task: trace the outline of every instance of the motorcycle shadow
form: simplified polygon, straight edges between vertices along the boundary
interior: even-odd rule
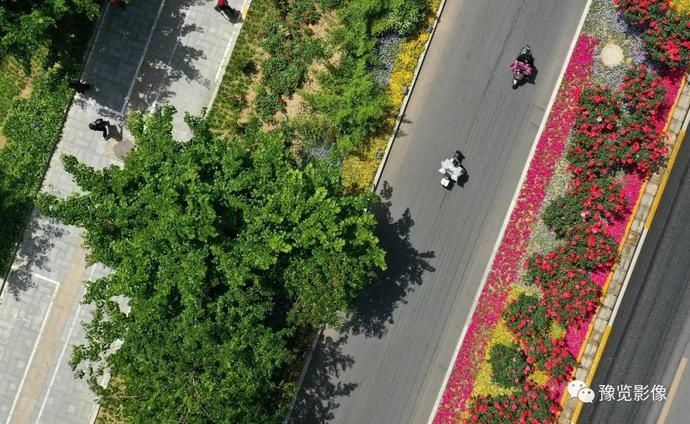
[[[464,173],[458,179],[457,184],[459,187],[464,188],[465,184],[469,181],[469,174],[466,168],[463,165]]]

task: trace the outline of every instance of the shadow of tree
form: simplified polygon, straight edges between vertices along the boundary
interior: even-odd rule
[[[32,276],[32,270],[41,269],[46,271],[50,271],[49,264],[48,252],[55,247],[53,240],[62,237],[65,233],[65,229],[57,220],[44,217],[33,211],[25,232],[25,236],[14,263],[14,267],[8,276],[7,281],[7,290],[18,300],[21,293],[33,287],[35,283]]]
[[[322,334],[313,357],[311,366],[296,400],[292,413],[288,421],[290,423],[323,423],[334,418],[333,410],[340,406],[334,399],[338,397],[347,396],[358,386],[354,383],[344,383],[340,381],[340,373],[352,367],[354,360],[351,356],[342,354],[342,345],[347,342],[347,335],[342,335],[336,340]]]
[[[195,62],[206,57],[203,51],[185,44],[185,37],[205,31],[199,25],[189,22],[188,16],[196,16],[198,8],[213,7],[204,0],[168,0],[157,22],[159,2],[134,2],[128,6],[126,12],[110,7],[104,19],[100,36],[84,72],[84,79],[92,84],[92,88],[81,96],[81,102],[94,102],[99,105],[99,114],[105,117],[112,117],[112,111],[121,111],[127,101],[134,109],[147,109],[154,104],[165,103],[175,92],[171,85],[181,79],[193,80],[208,88],[212,82],[203,77]],[[137,78],[130,99],[123,97],[128,93],[133,78]],[[149,43],[146,43],[150,28],[155,24],[156,28]],[[142,54],[145,58],[135,76]]]
[[[380,194],[383,201],[379,203],[373,211],[378,221],[377,232],[383,248],[386,252],[388,269],[380,274],[376,284],[371,287],[357,299],[354,311],[344,325],[343,332],[351,332],[355,335],[362,334],[368,337],[383,337],[387,330],[387,325],[393,323],[393,314],[399,303],[405,303],[405,296],[417,286],[421,285],[424,272],[434,272],[435,268],[429,264],[428,260],[435,257],[434,251],[420,252],[414,248],[409,238],[410,229],[415,223],[407,208],[399,219],[393,220],[390,209],[393,188],[384,181]]]

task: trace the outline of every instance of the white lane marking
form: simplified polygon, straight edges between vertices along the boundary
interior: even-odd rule
[[[125,112],[129,103],[129,100],[135,84],[137,81],[140,70],[145,58],[152,39],[152,37],[156,28],[164,6],[167,0],[163,0],[160,5],[154,22],[152,26],[143,52],[139,61],[138,65],[136,69],[123,105],[119,113],[123,116],[125,115]]]
[[[49,384],[38,414],[37,419],[39,423],[43,413],[57,374],[70,341],[71,336],[74,329],[78,320],[83,304],[80,303],[76,311],[75,316],[72,322],[64,343],[60,354],[55,367]],[[89,281],[91,281],[96,267],[94,264],[89,274]]]
[[[665,402],[659,417],[657,424],[665,424],[668,413],[669,413],[671,404],[674,398],[682,376],[684,373],[687,363],[687,357],[682,357],[680,363],[673,380],[669,392],[669,396]]]
[[[54,303],[55,297],[59,287],[59,285],[54,288],[49,305],[47,309],[37,338],[35,342],[30,356],[28,362],[25,367],[24,373],[18,389],[15,395],[12,406],[6,421],[6,424],[10,423],[24,385],[33,360],[45,329],[46,324]]]
[[[619,293],[611,315],[608,322],[608,326],[612,327],[619,308],[624,296],[624,294],[627,289],[629,281],[632,275],[635,268],[636,263],[645,241],[648,229],[644,227],[637,245],[631,262],[628,268],[626,276],[621,289]]]
[[[454,368],[459,352],[477,306],[480,297],[499,247],[503,239],[504,233],[517,201],[521,189],[527,174],[531,162],[536,150],[539,140],[547,122],[568,65],[592,2],[592,0],[587,0],[584,10],[573,38],[567,55],[542,120],[515,192],[510,206],[505,217],[491,256],[486,268],[479,288],[476,294],[467,319],[465,323],[459,340],[449,365],[442,385],[429,418],[428,424],[432,424],[438,409],[447,384]]]

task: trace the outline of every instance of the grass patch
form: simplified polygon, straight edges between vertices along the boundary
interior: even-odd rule
[[[0,70],[4,70],[0,79],[0,139],[2,146],[0,153],[0,230],[0,271],[4,275],[12,261],[15,247],[23,232],[26,219],[32,208],[54,149],[60,138],[67,109],[74,93],[67,87],[67,81],[78,75],[93,23],[76,17],[64,18],[65,28],[61,35],[50,41],[52,46],[39,49],[32,59],[30,69],[14,58],[5,56],[0,63]]]

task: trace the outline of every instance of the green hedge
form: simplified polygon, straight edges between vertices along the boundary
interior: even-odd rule
[[[0,152],[0,249],[0,267],[4,273],[11,261],[15,244],[23,232],[23,225],[37,192],[40,188],[44,173],[62,130],[66,109],[70,102],[72,93],[66,83],[66,79],[55,69],[46,72],[34,82],[32,95],[27,99],[18,99],[13,103],[3,127],[3,132],[7,139],[7,144]]]

